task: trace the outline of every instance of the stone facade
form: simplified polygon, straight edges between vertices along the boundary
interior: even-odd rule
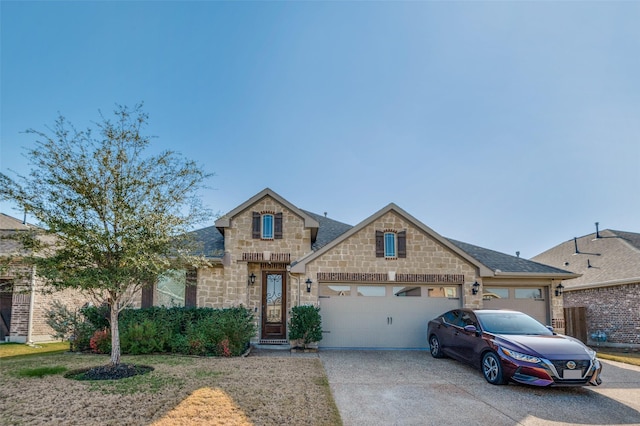
[[[640,347],[640,282],[623,285],[602,286],[582,289],[578,288],[566,289],[563,295],[565,307],[587,307],[587,337],[590,344],[596,344],[615,346],[631,346]]]
[[[396,274],[422,274],[428,271],[435,274],[450,275],[464,275],[463,298],[465,307],[479,307],[481,303],[480,295],[472,295],[472,284],[478,280],[475,266],[466,261],[456,254],[418,229],[410,222],[394,212],[389,212],[340,243],[324,254],[307,265],[307,276],[317,283],[318,273],[380,273],[389,275],[389,271]],[[389,259],[375,256],[375,230],[407,231],[407,243],[406,258],[397,258]],[[316,303],[318,295],[318,285],[312,287],[312,293],[305,293],[301,303]]]

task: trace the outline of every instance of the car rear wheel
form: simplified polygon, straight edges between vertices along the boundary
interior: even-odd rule
[[[429,339],[430,351],[431,355],[435,358],[441,358],[445,356],[442,352],[439,340],[437,336],[435,335],[431,335]]]
[[[508,382],[504,379],[502,366],[499,357],[493,352],[488,352],[483,355],[482,361],[482,368],[483,374],[486,380],[490,383],[496,385],[502,385]]]

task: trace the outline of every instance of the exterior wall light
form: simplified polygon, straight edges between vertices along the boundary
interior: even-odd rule
[[[560,283],[555,288],[555,295],[557,296],[561,296],[563,294],[563,290],[564,286]]]
[[[478,293],[480,285],[476,280],[472,286],[472,294],[475,295]]]
[[[309,278],[308,277],[306,281],[305,281],[307,288],[307,292],[310,293],[311,291],[312,280]]]
[[[255,284],[256,276],[254,273],[251,273],[251,274],[248,281],[249,285],[253,285]]]

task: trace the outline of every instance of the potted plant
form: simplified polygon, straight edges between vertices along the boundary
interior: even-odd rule
[[[289,331],[289,340],[298,342],[298,346],[307,350],[322,339],[321,317],[319,312],[321,308],[309,305],[297,306],[292,308],[290,312]]]

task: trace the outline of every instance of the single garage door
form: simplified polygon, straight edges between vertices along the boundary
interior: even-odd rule
[[[360,284],[320,284],[320,312],[322,317],[323,339],[318,346],[328,348],[393,348],[404,349],[415,348],[424,349],[428,347],[426,336],[426,328],[429,320],[449,310],[461,307],[460,286],[454,285],[427,285],[409,284],[405,285],[393,284],[384,285]]]
[[[524,287],[508,286],[502,287],[486,286],[483,292],[483,307],[486,309],[511,309],[523,312],[535,318],[542,323],[546,325],[550,325],[548,308],[549,304],[547,287]]]

